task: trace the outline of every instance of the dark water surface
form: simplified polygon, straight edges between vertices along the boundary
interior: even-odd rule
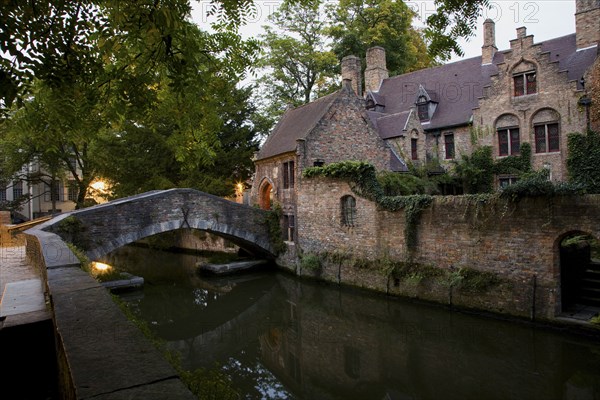
[[[450,399],[600,399],[600,342],[517,323],[485,318],[369,293],[301,280],[283,273],[265,272],[215,279],[202,278],[194,271],[198,256],[176,254],[126,246],[115,253],[107,260],[117,268],[144,277],[146,281],[143,291],[127,293],[124,297],[157,334],[166,340],[169,348],[181,352],[183,365],[191,370],[199,367],[220,368],[232,377],[236,389],[247,399]]]

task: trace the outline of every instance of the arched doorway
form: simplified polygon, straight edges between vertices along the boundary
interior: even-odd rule
[[[259,193],[259,204],[261,209],[268,210],[272,209],[273,197],[273,186],[266,179],[261,186]]]
[[[592,236],[584,232],[572,232],[565,235],[559,243],[560,257],[561,287],[561,301],[563,311],[572,310],[581,306],[593,306],[600,307],[600,242]]]

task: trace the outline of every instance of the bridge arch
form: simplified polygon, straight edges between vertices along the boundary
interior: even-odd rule
[[[192,189],[171,189],[171,190],[151,192],[64,214],[46,224],[44,229],[55,233],[67,240],[73,239],[61,229],[61,223],[65,218],[72,217],[77,219],[81,228],[79,234],[85,239],[87,256],[91,259],[97,259],[122,246],[156,234],[188,228],[205,231],[225,238],[252,253],[267,258],[274,258],[276,254],[271,244],[268,223],[270,212],[236,203]]]

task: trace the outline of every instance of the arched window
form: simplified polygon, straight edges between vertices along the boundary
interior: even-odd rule
[[[504,114],[496,120],[495,124],[498,141],[498,156],[518,155],[520,151],[520,138],[519,121],[518,117],[512,114]]]
[[[356,221],[356,201],[354,197],[348,195],[341,198],[341,222],[343,226],[354,226]]]
[[[532,121],[535,143],[535,152],[538,153],[560,152],[560,114],[555,110],[547,108],[540,110],[533,115]]]

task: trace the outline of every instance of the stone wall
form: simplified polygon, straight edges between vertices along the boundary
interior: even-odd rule
[[[284,212],[295,213],[295,193],[294,188],[284,188],[283,167],[284,163],[296,160],[296,154],[290,152],[274,157],[256,162],[255,167],[255,176],[257,177],[253,184],[251,194],[251,204],[261,204],[260,198],[262,195],[266,185],[272,186],[273,197],[281,206]],[[295,168],[295,183],[298,183],[298,166],[296,163]]]
[[[161,249],[168,249],[179,250],[187,252],[223,252],[236,253],[240,248],[222,237],[216,235],[212,235],[206,232],[192,229],[182,229],[155,235],[150,238],[143,239],[137,242],[153,247]]]
[[[295,247],[303,254],[319,254],[323,266],[318,271],[303,269],[299,259],[296,268],[298,274],[314,276],[330,281],[368,288],[387,293],[408,296],[470,308],[480,309],[532,318],[553,319],[561,310],[560,283],[559,243],[568,233],[585,232],[600,238],[600,196],[592,195],[573,197],[534,198],[513,202],[497,200],[490,204],[479,203],[462,196],[439,196],[423,211],[418,224],[417,246],[411,250],[406,247],[404,211],[390,212],[378,209],[375,203],[356,196],[345,182],[322,178],[306,179],[299,197],[297,226],[299,239]],[[425,279],[414,286],[384,271],[386,260],[415,263],[431,276],[431,267],[439,269],[447,275],[462,268],[469,268],[483,273],[490,272],[500,278],[500,284],[481,292],[459,292],[437,279]],[[356,198],[356,222],[354,227],[342,227],[340,198],[349,194]],[[371,260],[367,264],[359,260]]]
[[[10,225],[11,223],[11,218],[10,211],[0,211],[0,226],[5,225]]]
[[[94,398],[99,399],[129,398],[162,399],[166,398],[189,399],[195,398],[180,380],[175,370],[132,322],[128,320],[110,296],[109,292],[80,267],[79,261],[57,235],[39,230],[38,227],[26,231],[26,248],[28,259],[42,271],[47,296],[53,319],[59,377],[60,398],[69,400]]]
[[[375,165],[377,169],[386,170],[390,167],[390,150],[371,125],[365,110],[364,100],[355,96],[350,90],[345,87],[322,119],[318,123],[304,141],[299,143],[297,152],[298,158],[299,174],[305,167],[312,167],[315,161],[320,161],[326,164],[347,160],[367,161]]]

